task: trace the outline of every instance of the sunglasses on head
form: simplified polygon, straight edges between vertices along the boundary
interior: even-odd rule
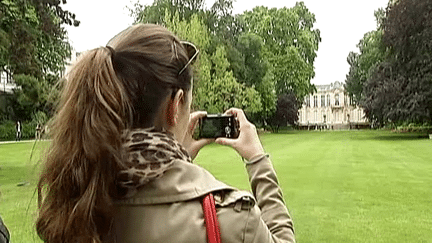
[[[194,44],[191,43],[186,41],[181,41],[180,43],[183,45],[187,52],[187,53],[189,60],[185,65],[179,72],[178,75],[180,75],[185,71],[188,66],[193,64],[196,59],[197,55],[198,55],[199,51]]]

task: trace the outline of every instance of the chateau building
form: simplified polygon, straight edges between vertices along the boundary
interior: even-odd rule
[[[337,81],[328,85],[316,85],[317,92],[311,95],[307,96],[304,103],[299,111],[299,119],[298,123],[299,127],[306,129],[352,129],[369,127],[369,123],[365,116],[363,109],[356,105],[350,97],[345,93],[343,84]]]
[[[10,94],[14,91],[12,91],[16,86],[12,79],[12,78],[7,72],[3,71],[0,70],[0,95],[3,94]]]

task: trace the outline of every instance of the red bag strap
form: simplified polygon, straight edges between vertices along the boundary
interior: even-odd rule
[[[220,234],[219,224],[218,223],[216,211],[214,198],[212,193],[209,193],[208,195],[203,198],[203,209],[206,228],[207,233],[208,243],[221,243]]]

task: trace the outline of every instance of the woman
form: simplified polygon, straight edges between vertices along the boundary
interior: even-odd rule
[[[53,139],[38,186],[40,207],[36,226],[39,236],[46,242],[206,242],[206,236],[201,199],[212,191],[215,198],[222,242],[294,242],[293,228],[272,165],[265,154],[254,127],[239,108],[226,111],[237,116],[240,126],[240,136],[236,139],[217,138],[217,143],[233,147],[247,162],[246,166],[254,195],[239,191],[217,180],[207,171],[191,162],[201,148],[213,140],[192,140],[195,125],[199,118],[205,116],[206,112],[189,113],[192,96],[192,77],[191,64],[198,54],[193,45],[179,41],[174,35],[161,26],[139,24],[125,30],[113,38],[106,47],[97,48],[85,54],[75,66],[66,82],[52,132]]]

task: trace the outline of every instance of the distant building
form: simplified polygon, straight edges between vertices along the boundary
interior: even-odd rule
[[[304,103],[299,111],[299,118],[298,125],[304,129],[352,129],[369,127],[369,123],[365,116],[364,110],[355,104],[345,92],[343,84],[337,81],[329,85],[316,85],[317,92],[306,97]]]
[[[11,76],[9,73],[0,69],[0,115],[8,109],[7,104],[7,97],[12,95],[13,93],[13,89],[17,88]]]
[[[17,87],[16,86],[11,76],[7,72],[3,71],[0,70],[0,95],[3,94],[11,94],[13,93],[13,89]]]

